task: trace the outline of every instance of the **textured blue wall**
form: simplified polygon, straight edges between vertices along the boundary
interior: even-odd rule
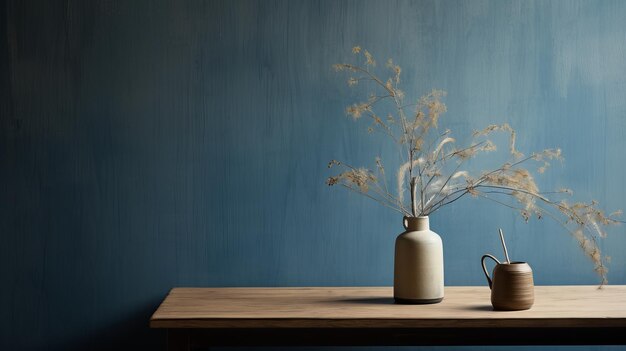
[[[541,185],[573,187],[579,200],[598,199],[607,209],[626,208],[624,150],[626,146],[626,1],[231,1],[146,1],[2,2],[0,29],[0,349],[74,349],[98,346],[160,345],[163,333],[147,330],[147,319],[167,291],[173,286],[245,286],[392,285],[393,238],[402,230],[400,217],[358,196],[325,186],[327,161],[334,158],[364,164],[378,154],[391,160],[390,148],[344,116],[343,109],[356,98],[330,66],[351,58],[350,47],[359,43],[383,60],[392,56],[403,67],[406,95],[415,97],[435,87],[447,90],[449,112],[441,123],[462,135],[491,123],[510,122],[518,131],[521,151],[561,146],[567,161],[540,178]],[[526,224],[510,211],[469,198],[433,216],[431,224],[444,240],[447,285],[486,284],[479,267],[480,254],[499,251],[495,228],[505,228],[513,258],[530,261],[538,284],[597,284],[591,265],[564,231],[547,220]],[[620,227],[602,245],[613,258],[609,279],[612,284],[626,284],[626,240]]]

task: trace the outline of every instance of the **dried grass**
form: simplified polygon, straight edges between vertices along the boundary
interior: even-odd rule
[[[383,161],[376,157],[376,173],[365,168],[357,168],[334,160],[329,163],[329,167],[338,166],[344,168],[343,172],[328,178],[327,185],[339,185],[364,195],[406,216],[427,216],[467,195],[492,201],[516,211],[527,221],[534,217],[540,219],[547,216],[559,223],[576,239],[585,255],[590,258],[601,281],[601,286],[607,283],[607,265],[609,258],[602,255],[597,240],[606,237],[606,226],[623,223],[615,217],[622,215],[620,210],[607,215],[599,209],[596,201],[569,203],[561,197],[571,195],[572,191],[568,189],[544,192],[540,190],[530,169],[534,163],[537,174],[543,174],[548,168],[551,160],[562,160],[561,149],[547,149],[525,156],[516,147],[516,132],[509,124],[491,125],[473,133],[471,142],[465,147],[458,148],[449,130],[442,132],[438,131],[439,119],[448,110],[443,100],[447,93],[440,90],[433,90],[413,103],[405,103],[404,93],[399,87],[402,70],[392,59],[387,60],[385,67],[389,76],[385,79],[375,74],[376,60],[368,51],[356,46],[351,51],[361,64],[342,63],[333,66],[336,71],[347,71],[354,75],[347,80],[350,87],[367,84],[373,89],[366,101],[354,103],[346,108],[346,113],[356,121],[366,117],[372,122],[368,127],[368,132],[379,132],[388,137],[400,148],[403,160],[396,174],[397,187],[396,194],[389,193]],[[468,159],[497,150],[496,144],[489,139],[496,131],[508,134],[508,160],[493,169],[473,176],[471,171],[460,169]],[[383,113],[384,119],[377,113],[379,109],[393,111]],[[411,199],[405,199],[404,193],[408,190]]]

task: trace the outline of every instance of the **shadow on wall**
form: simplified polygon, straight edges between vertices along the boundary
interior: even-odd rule
[[[149,328],[149,319],[158,306],[161,300],[157,300],[150,303],[130,313],[124,318],[119,320],[88,335],[82,335],[78,337],[55,344],[51,344],[49,350],[116,350],[160,350],[165,349],[166,334],[164,330]]]

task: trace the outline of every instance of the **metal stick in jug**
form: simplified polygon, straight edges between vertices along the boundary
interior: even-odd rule
[[[506,263],[510,263],[512,261],[510,261],[507,249],[504,238],[502,229],[500,227],[499,232],[499,233],[505,256],[506,260]]]

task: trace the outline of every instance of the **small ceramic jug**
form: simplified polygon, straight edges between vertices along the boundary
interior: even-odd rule
[[[534,286],[532,270],[530,266],[525,262],[518,262],[502,263],[492,255],[487,254],[482,257],[481,262],[483,270],[489,284],[491,291],[491,301],[495,310],[502,310],[509,311],[530,309],[534,302]],[[492,277],[489,276],[485,263],[485,258],[490,258],[497,263],[493,270]]]

